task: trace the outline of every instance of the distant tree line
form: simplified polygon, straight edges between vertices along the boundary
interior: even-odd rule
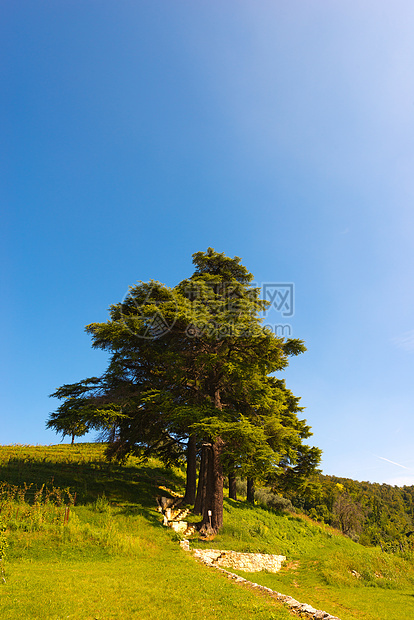
[[[345,534],[364,545],[371,546],[380,546],[385,551],[403,551],[414,548],[414,486],[397,487],[385,484],[362,482],[340,477],[319,474],[311,475],[304,483],[297,484],[296,488],[284,489],[285,497],[289,499],[296,508],[306,513],[312,518],[338,528]],[[282,491],[280,483],[277,488]]]

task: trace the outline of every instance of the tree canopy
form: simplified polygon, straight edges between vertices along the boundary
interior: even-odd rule
[[[289,480],[305,476],[316,469],[321,452],[302,443],[311,434],[309,426],[297,416],[302,410],[298,400],[275,374],[287,367],[289,358],[307,350],[301,340],[281,338],[262,326],[260,315],[269,303],[260,298],[261,290],[252,285],[253,275],[242,265],[239,257],[231,258],[208,247],[207,251],[193,254],[194,273],[172,289],[157,281],[141,282],[131,288],[124,300],[110,307],[108,322],[88,324],[86,331],[92,336],[92,346],[110,352],[108,368],[103,375],[60,387],[52,395],[64,401],[50,417],[47,425],[61,433],[97,429],[108,439],[108,456],[120,459],[128,454],[157,455],[169,464],[185,458],[187,465],[187,486],[185,500],[194,504],[202,516],[201,527],[217,531],[223,522],[223,475],[268,479],[277,477]],[[196,472],[197,454],[201,462],[196,498]]]

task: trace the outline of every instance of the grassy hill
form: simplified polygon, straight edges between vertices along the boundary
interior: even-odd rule
[[[179,469],[166,469],[155,459],[143,465],[131,457],[124,466],[106,463],[103,453],[104,446],[96,444],[47,446],[0,446],[0,518],[6,526],[6,534],[9,545],[5,565],[6,584],[0,584],[0,618],[5,619],[153,619],[166,616],[171,620],[197,618],[285,620],[292,617],[282,605],[262,595],[231,583],[223,575],[199,564],[179,547],[176,534],[161,525],[161,515],[156,511],[155,498],[163,485],[179,493],[183,489],[184,475]],[[299,515],[278,513],[268,509],[225,499],[225,527],[212,542],[191,541],[191,545],[287,555],[286,565],[279,574],[258,573],[243,576],[337,615],[343,620],[411,620],[414,616],[414,568],[412,554],[384,554],[380,549],[363,547],[331,528]]]

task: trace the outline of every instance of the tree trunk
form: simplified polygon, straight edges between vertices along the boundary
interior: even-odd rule
[[[223,473],[221,460],[221,456],[224,446],[224,441],[219,437],[209,446],[208,453],[206,496],[202,514],[203,516],[200,529],[204,532],[210,534],[216,534],[223,525]]]
[[[113,425],[110,432],[110,441],[111,443],[115,443],[116,437],[116,427],[117,426]]]
[[[75,435],[75,433],[72,433],[72,436],[71,445],[74,445]]]
[[[207,470],[208,466],[209,450],[210,444],[203,443],[201,453],[201,459],[197,492],[194,508],[194,514],[203,514],[206,496],[207,484]]]
[[[183,500],[183,504],[189,504],[194,505],[196,497],[196,485],[197,481],[196,466],[196,459],[197,453],[196,436],[192,434],[189,437],[187,445],[187,456],[186,479],[186,485],[185,494]]]
[[[229,475],[228,480],[229,478],[229,498],[235,500],[237,500],[236,478],[234,475]]]
[[[253,504],[254,504],[254,493],[255,495],[254,479],[252,478],[247,478],[247,501]]]
[[[223,438],[219,437],[209,444],[204,444],[205,448],[205,474],[206,478],[205,489],[204,502],[201,509],[202,521],[199,526],[201,532],[209,534],[216,534],[223,524],[223,471],[221,457],[224,447],[224,443]],[[216,408],[222,411],[223,407],[221,402],[220,389],[216,387],[212,393],[214,404]],[[201,468],[200,470],[200,480],[201,478]]]

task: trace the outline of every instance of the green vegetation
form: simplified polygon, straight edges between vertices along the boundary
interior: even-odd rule
[[[104,445],[83,444],[73,446],[31,447],[20,446],[0,447],[0,514],[6,526],[8,546],[5,564],[6,583],[0,584],[0,616],[2,620],[67,619],[86,620],[101,619],[150,620],[166,616],[172,619],[210,618],[231,620],[235,617],[257,620],[288,620],[289,614],[282,606],[246,589],[239,589],[221,575],[202,566],[180,549],[174,533],[161,526],[161,515],[155,511],[155,497],[162,485],[179,491],[185,481],[180,470],[165,470],[158,462],[151,461],[141,466],[132,458],[123,466],[108,464],[104,459]]]
[[[155,510],[155,498],[162,486],[183,493],[186,473],[178,468],[166,468],[152,458],[143,464],[131,456],[124,465],[107,462],[104,457],[104,445],[80,444],[44,447],[16,446],[0,447],[0,518],[6,527],[5,583],[0,583],[0,618],[5,619],[154,619],[164,615],[170,618],[287,619],[292,617],[282,605],[262,595],[231,583],[221,574],[201,565],[179,548],[177,534],[161,526],[161,515]],[[255,552],[283,554],[287,556],[286,565],[279,574],[257,573],[243,576],[338,616],[344,620],[411,620],[414,616],[414,571],[412,550],[385,553],[379,548],[366,548],[329,526],[302,516],[225,498],[225,525],[218,535],[211,541],[192,540],[191,545]],[[259,492],[263,502],[270,493]]]
[[[294,506],[314,519],[334,526],[356,541],[368,546],[378,545],[386,552],[403,552],[412,549],[414,538],[414,486],[399,487],[383,484],[356,481],[349,479],[319,474],[312,476],[299,488],[292,490],[284,489],[284,495],[289,498]]]
[[[248,552],[275,553],[286,555],[288,562],[279,574],[257,573],[253,575],[236,571],[244,577],[336,615],[343,620],[402,620],[412,620],[414,613],[413,587],[414,583],[414,554],[408,550],[403,554],[393,554],[382,552],[380,548],[365,548],[329,526],[319,524],[304,516],[277,513],[272,510],[250,506],[246,503],[226,500],[226,522],[221,532],[205,546]]]

